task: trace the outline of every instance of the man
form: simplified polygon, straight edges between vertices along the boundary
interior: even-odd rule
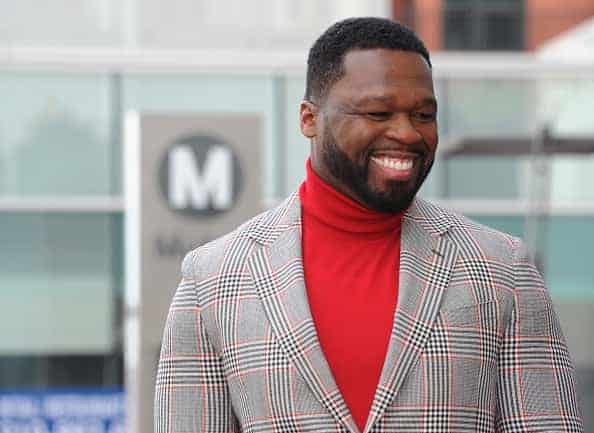
[[[407,27],[376,17],[343,20],[329,28],[315,43],[309,53],[306,96],[300,111],[301,131],[312,143],[306,178],[299,191],[276,208],[254,218],[231,233],[188,254],[182,266],[183,277],[168,315],[157,380],[155,420],[157,433],[244,432],[582,432],[582,425],[575,393],[574,370],[550,298],[521,241],[414,197],[433,165],[438,140],[435,101],[429,54],[421,41]]]

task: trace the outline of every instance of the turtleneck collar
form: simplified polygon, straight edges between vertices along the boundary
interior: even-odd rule
[[[322,223],[343,232],[374,236],[379,236],[392,234],[400,230],[401,222],[403,213],[390,214],[368,209],[335,189],[327,183],[313,170],[309,158],[306,164],[306,179],[301,185],[299,193],[304,213],[312,216]]]

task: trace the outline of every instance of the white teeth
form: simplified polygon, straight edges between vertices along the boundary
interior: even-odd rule
[[[413,161],[410,159],[399,159],[383,157],[384,158],[371,158],[376,162],[384,167],[396,170],[407,170],[411,169],[413,165]]]

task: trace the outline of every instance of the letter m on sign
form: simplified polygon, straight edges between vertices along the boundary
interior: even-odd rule
[[[226,210],[232,206],[233,194],[233,156],[230,149],[220,146],[212,146],[207,151],[202,168],[200,169],[191,145],[180,144],[170,151],[169,156],[168,179],[168,197],[171,207],[178,209],[193,208],[199,210],[206,210],[210,206],[217,210]]]

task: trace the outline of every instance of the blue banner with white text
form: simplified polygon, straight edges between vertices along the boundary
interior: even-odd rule
[[[111,389],[66,389],[34,391],[0,391],[0,433],[124,433],[124,411],[125,399],[123,390],[119,388]]]

